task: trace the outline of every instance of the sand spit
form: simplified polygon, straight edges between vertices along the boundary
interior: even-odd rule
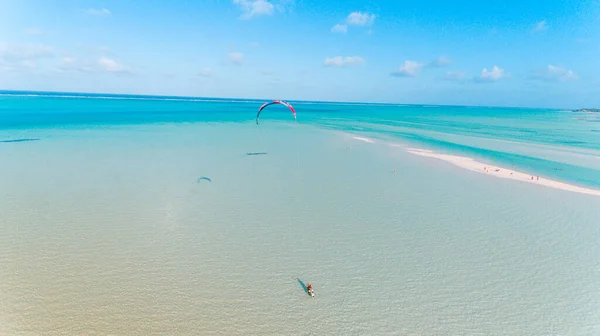
[[[432,151],[412,148],[406,148],[406,151],[412,154],[439,159],[450,163],[465,169],[497,177],[521,181],[558,189],[590,195],[600,196],[600,191],[576,186],[561,182],[555,181],[508,169],[476,161],[471,158],[445,154],[436,153]]]
[[[353,139],[369,143],[375,143],[375,141],[371,139],[363,137],[355,136],[353,136]]]

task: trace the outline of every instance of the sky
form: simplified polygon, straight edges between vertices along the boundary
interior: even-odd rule
[[[496,0],[480,1],[402,0],[361,1],[271,0],[205,0],[199,1],[117,0],[0,0],[0,90],[30,90],[300,100],[383,102],[410,104],[440,104],[569,108],[600,107],[600,0],[550,0],[538,1]]]

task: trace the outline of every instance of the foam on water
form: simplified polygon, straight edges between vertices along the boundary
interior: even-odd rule
[[[251,123],[207,123],[98,127],[79,129],[38,129],[35,134],[44,141],[4,144],[0,148],[0,334],[253,335],[351,334],[390,335],[596,335],[600,333],[599,291],[600,279],[600,202],[598,198],[492,178],[407,153],[382,143],[361,142],[338,133],[300,124],[285,124],[270,120],[259,127]],[[308,297],[297,279],[314,285],[316,297]],[[213,183],[197,183],[198,176],[209,176]],[[270,155],[247,156],[261,151]]]

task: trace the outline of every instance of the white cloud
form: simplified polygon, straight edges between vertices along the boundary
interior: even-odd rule
[[[537,73],[534,78],[542,80],[551,81],[566,81],[577,80],[579,77],[571,70],[566,69],[558,66],[548,65],[546,69]]]
[[[419,74],[423,66],[424,65],[420,63],[415,61],[405,60],[402,66],[397,70],[391,73],[392,76],[399,77],[414,77]]]
[[[365,62],[364,59],[358,56],[352,56],[348,57],[336,56],[337,57],[327,58],[325,59],[324,64],[325,66],[334,67],[344,67],[362,64]]]
[[[233,3],[239,5],[243,12],[241,18],[245,19],[249,19],[256,16],[267,15],[271,15],[274,13],[275,7],[272,3],[266,0],[233,0]]]
[[[375,18],[375,14],[372,14],[364,12],[352,12],[347,16],[345,24],[336,24],[331,28],[331,32],[336,33],[347,33],[348,29],[348,26],[369,26],[373,24]],[[369,35],[373,32],[369,29],[368,33]]]
[[[42,58],[53,57],[54,55],[53,49],[49,47],[42,44],[15,44],[11,45],[0,45],[0,59],[1,59],[8,63],[37,60]]]
[[[89,15],[100,16],[107,16],[111,15],[111,13],[108,9],[104,8],[99,9],[89,8],[90,9],[85,9],[84,12]]]
[[[77,69],[77,61],[75,58],[71,57],[63,57],[63,58],[59,64],[58,67],[60,70],[65,70],[65,71]]]
[[[447,80],[460,80],[464,79],[466,75],[465,72],[459,71],[449,71],[444,74],[443,78]]]
[[[99,46],[77,45],[80,49],[78,58],[68,54],[61,58],[59,62],[55,65],[54,70],[65,73],[66,72],[102,73],[110,73],[118,75],[135,75],[139,70],[120,61],[110,49],[106,47]]]
[[[133,74],[133,71],[127,66],[122,63],[108,57],[104,56],[97,59],[79,59],[72,57],[63,57],[57,67],[58,70],[64,72],[74,71],[85,72],[102,72],[118,74]]]
[[[228,57],[230,62],[237,65],[241,65],[242,64],[244,60],[244,56],[243,53],[237,52],[231,52],[233,53],[229,53]]]
[[[375,18],[374,14],[359,12],[354,12],[350,14],[349,14],[347,18],[347,24],[351,25],[364,26],[373,24]]]
[[[346,33],[348,28],[347,25],[337,24],[335,26],[331,28],[331,32],[342,33]]]
[[[481,82],[492,82],[497,81],[508,76],[503,69],[500,68],[494,65],[491,71],[486,68],[483,69],[479,77],[476,77],[475,80]]]
[[[123,74],[127,73],[129,74],[133,72],[127,67],[121,63],[117,61],[104,56],[97,60],[97,64],[102,71],[113,73],[118,73]]]
[[[23,60],[16,62],[11,62],[9,63],[0,58],[0,71],[15,72],[35,70],[37,68],[37,64],[33,61],[29,60]]]
[[[534,26],[533,31],[535,32],[539,32],[547,30],[548,28],[547,24],[545,20],[539,22]]]
[[[205,67],[198,72],[198,76],[203,77],[211,77],[213,75],[213,71],[212,68],[208,67]]]
[[[445,56],[441,56],[436,59],[432,61],[427,65],[430,67],[442,67],[448,65],[452,63],[452,60],[449,58]]]
[[[77,59],[72,57],[64,57],[61,61],[58,66],[59,71],[72,71],[89,72],[93,71],[91,64],[85,64]]]

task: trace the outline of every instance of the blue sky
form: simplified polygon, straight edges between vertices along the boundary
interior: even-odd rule
[[[560,107],[600,107],[600,0],[498,1],[429,1],[425,0],[377,1],[258,0],[142,1],[0,0],[0,89],[179,95],[222,97],[392,102],[401,103]]]

